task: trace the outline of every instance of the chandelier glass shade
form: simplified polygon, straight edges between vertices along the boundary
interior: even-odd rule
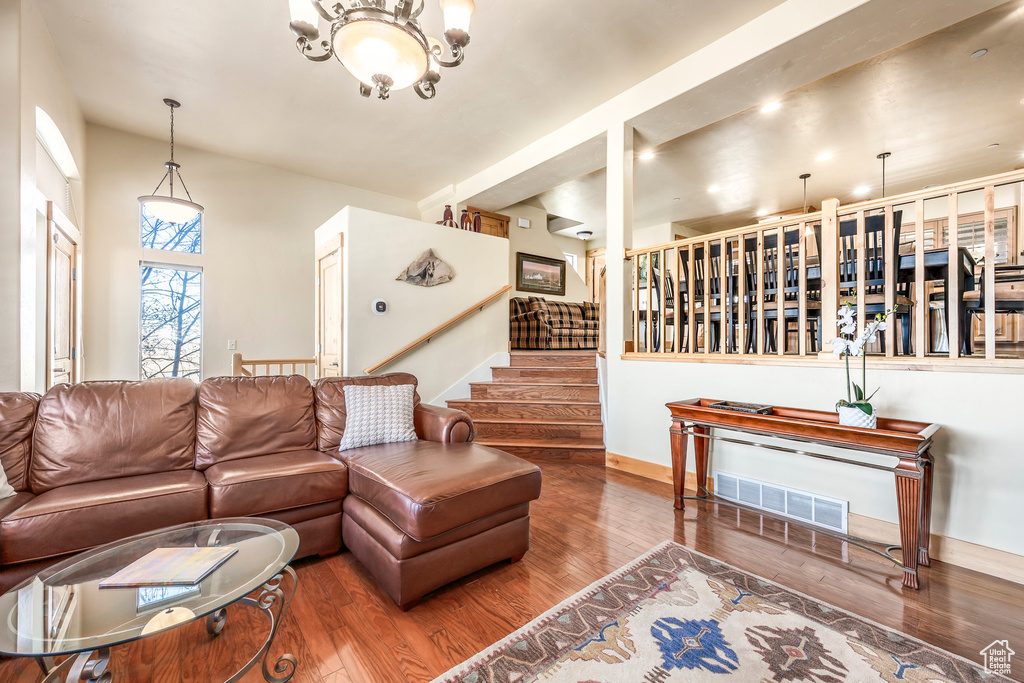
[[[297,38],[297,48],[309,61],[322,62],[333,56],[360,82],[360,93],[368,98],[376,89],[379,99],[388,99],[390,91],[413,87],[420,97],[431,100],[436,94],[435,85],[440,79],[441,67],[451,68],[460,65],[464,58],[464,49],[469,42],[469,23],[475,8],[474,0],[440,0],[445,26],[444,38],[453,59],[443,61],[444,47],[439,40],[427,37],[419,25],[418,18],[424,7],[422,0],[414,7],[415,0],[398,0],[393,9],[387,9],[387,0],[349,0],[348,7],[341,1],[327,9],[322,0],[289,0],[291,13],[290,27]],[[329,36],[321,39],[321,23],[329,24]]]
[[[193,202],[180,173],[180,165],[174,161],[174,110],[181,106],[177,101],[170,99],[164,99],[164,103],[170,108],[170,160],[164,163],[166,171],[163,177],[152,194],[138,197],[139,203],[152,215],[162,222],[176,224],[183,224],[191,221],[204,211],[204,207],[197,203]],[[174,192],[175,177],[188,198],[175,197]],[[158,194],[165,180],[170,182],[167,196]]]

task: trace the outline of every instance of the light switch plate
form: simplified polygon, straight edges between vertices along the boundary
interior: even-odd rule
[[[230,350],[236,350],[237,345],[236,344],[236,340],[232,339],[229,339],[227,343],[227,349]]]

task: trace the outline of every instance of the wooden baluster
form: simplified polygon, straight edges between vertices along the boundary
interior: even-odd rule
[[[807,264],[807,243],[808,235],[806,234],[809,223],[805,221],[798,226],[800,233],[797,243],[798,253],[797,293],[798,301],[798,325],[799,331],[798,352],[799,356],[807,356],[807,337],[808,333],[807,322],[807,280],[806,276]]]
[[[757,300],[757,316],[756,342],[755,354],[760,355],[765,354],[766,344],[766,337],[764,311],[765,307],[764,284],[765,275],[764,252],[764,232],[759,229],[756,234],[756,266]]]
[[[677,246],[671,250],[672,254],[672,280],[674,289],[672,293],[673,307],[673,336],[672,353],[680,353],[680,343],[682,319],[681,310],[681,303],[679,293],[679,285],[681,281],[680,264],[680,254],[679,247]]]
[[[985,354],[986,359],[995,359],[995,272],[996,262],[995,239],[995,186],[987,186],[984,190],[984,229],[985,251],[983,272],[984,276],[983,288],[985,295],[983,304],[984,308]],[[965,330],[967,334],[973,334],[971,325],[965,324]]]
[[[920,198],[915,201],[915,260],[914,289],[913,298],[917,301],[914,314],[915,322],[915,356],[923,359],[927,350],[926,333],[926,324],[930,324],[930,319],[926,318],[929,304],[925,289],[924,246],[924,199]]]
[[[895,243],[893,206],[889,204],[884,207],[885,224],[883,238],[883,258],[876,259],[876,268],[883,267],[885,311],[890,311],[895,309],[897,283],[895,277],[898,272],[899,245]],[[887,341],[884,355],[888,358],[894,357],[899,337],[897,333],[898,319],[895,315],[889,322],[885,333]],[[908,330],[903,330],[903,335],[907,334]]]
[[[659,250],[659,261],[660,271],[659,280],[660,284],[659,291],[659,300],[658,319],[660,346],[660,352],[669,352],[666,334],[667,329],[666,318],[666,307],[668,283],[670,279],[666,258],[667,250]]]
[[[731,276],[731,265],[730,260],[727,256],[728,239],[723,237],[720,241],[719,274],[719,296],[720,310],[719,333],[719,352],[727,355],[731,336],[731,324],[732,307],[728,283]]]
[[[652,293],[653,289],[654,273],[653,252],[646,253],[646,272],[647,276],[646,285],[645,310],[645,350],[648,354],[653,352],[653,297]]]
[[[948,195],[948,264],[946,290],[947,337],[949,341],[949,349],[948,354],[950,359],[957,359],[960,355],[960,324],[960,301],[962,293],[960,287],[963,265],[959,254],[958,233],[958,193],[954,191]]]
[[[704,251],[703,256],[703,309],[704,323],[703,327],[704,347],[704,354],[710,354],[710,330],[711,326],[710,295],[711,271],[711,257],[710,248],[711,242],[706,239],[703,244]]]
[[[822,201],[822,243],[819,258],[821,265],[821,296],[822,338],[826,341],[835,336],[835,323],[839,300],[838,254],[839,234],[839,226],[838,215],[839,203],[837,199],[832,198]]]
[[[866,321],[866,287],[867,271],[871,260],[868,255],[870,250],[867,244],[865,232],[865,212],[862,210],[855,213],[856,223],[856,234],[854,244],[854,256],[847,262],[854,264],[856,271],[856,300],[857,334],[864,329]],[[862,351],[867,352],[866,348]]]
[[[687,249],[688,269],[687,280],[687,352],[692,354],[696,353],[696,335],[695,331],[696,317],[694,308],[695,304],[695,297],[694,286],[695,280],[695,246],[692,242]]]
[[[631,257],[632,261],[632,283],[633,323],[632,328],[633,352],[640,352],[639,322],[640,300],[639,267],[640,255],[635,255]]]
[[[737,259],[738,263],[736,296],[737,300],[737,307],[736,334],[737,340],[736,353],[742,355],[746,353],[746,339],[749,332],[747,328],[746,274],[746,266],[745,235],[740,233],[737,244]]]
[[[786,342],[785,297],[784,293],[786,276],[784,259],[785,227],[780,225],[777,229],[777,245],[775,257],[776,305],[777,322],[776,327],[776,346],[778,355],[783,355],[785,350]]]

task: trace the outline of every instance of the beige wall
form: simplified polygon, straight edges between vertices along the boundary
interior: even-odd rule
[[[85,124],[49,35],[34,3],[30,0],[0,0],[0,132],[0,390],[40,390],[44,388],[45,352],[45,266],[46,246],[45,223],[39,224],[36,211],[36,106],[43,108],[56,123],[69,146],[80,172],[85,171]],[[73,198],[79,207],[82,203],[82,182],[73,182]]]
[[[138,195],[148,194],[160,179],[168,143],[92,125],[88,129],[89,177],[86,220],[90,230],[84,285],[88,316],[84,348],[87,379],[138,377],[139,260],[187,262],[203,266],[203,375],[210,376],[230,373],[229,338],[237,341],[237,350],[249,358],[314,355],[314,259],[313,230],[346,204],[411,216],[418,215],[415,203],[237,159],[176,145],[176,158],[194,199],[204,205],[204,255],[191,257],[140,248]]]
[[[344,375],[361,375],[368,368],[507,285],[509,240],[351,207],[339,212],[315,232],[317,245],[340,232],[344,234]],[[508,350],[508,295],[504,296],[384,369],[380,373],[404,371],[417,375],[421,398],[429,403],[495,355]],[[428,248],[452,267],[456,275],[450,282],[428,288],[395,280],[406,267]],[[389,311],[383,316],[374,314],[370,304],[380,297],[388,301]]]
[[[869,369],[868,385],[882,388],[872,402],[880,415],[942,424],[932,452],[935,459],[934,533],[1024,556],[1024,539],[1019,522],[1024,516],[1024,449],[1016,429],[1024,388],[1024,375],[884,370]],[[669,415],[665,402],[696,397],[729,399],[832,411],[844,392],[844,371],[839,367],[788,367],[732,364],[624,361],[609,352],[609,368],[618,388],[610,397],[606,435],[609,452],[670,466]],[[711,467],[850,501],[850,512],[892,522],[897,520],[892,474],[722,442],[714,442]]]
[[[564,253],[570,253],[576,255],[576,274],[585,281],[585,262],[586,242],[577,238],[553,234],[552,237],[560,250]]]
[[[530,296],[531,294],[515,290],[516,272],[516,254],[519,252],[564,260],[562,245],[547,229],[547,211],[527,204],[516,204],[497,212],[510,217],[509,238],[510,247],[509,270],[509,280],[513,285],[513,296]],[[567,267],[566,276],[566,292],[564,297],[544,295],[544,298],[555,300],[582,301],[587,300],[588,294],[585,283],[580,273]],[[530,220],[531,227],[527,229],[517,227],[517,222],[520,217]]]

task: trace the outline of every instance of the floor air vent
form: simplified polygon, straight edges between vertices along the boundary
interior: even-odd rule
[[[715,494],[720,497],[777,514],[845,533],[847,533],[848,509],[848,502],[834,499],[803,491],[764,482],[719,471],[715,473]]]

